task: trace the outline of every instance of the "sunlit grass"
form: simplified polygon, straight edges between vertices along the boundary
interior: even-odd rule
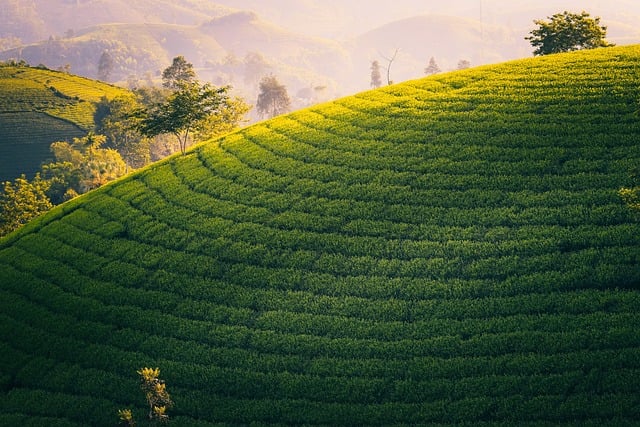
[[[531,59],[436,76],[363,93],[261,123],[166,160],[58,208],[0,244],[0,423],[51,417],[62,425],[114,425],[119,408],[128,407],[145,416],[134,373],[143,366],[159,366],[176,403],[170,414],[176,425],[633,425],[640,416],[640,288],[640,217],[621,202],[619,188],[633,184],[630,174],[640,162],[640,121],[637,116],[640,48],[624,47]]]

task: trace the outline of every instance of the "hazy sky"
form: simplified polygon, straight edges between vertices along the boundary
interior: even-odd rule
[[[296,0],[216,0],[217,3],[239,8],[254,10],[265,18],[285,27],[312,35],[342,38],[349,38],[391,21],[422,14],[442,14],[460,16],[476,20],[482,20],[489,24],[507,25],[513,28],[533,28],[533,19],[543,19],[552,14],[566,10],[577,12],[585,10],[593,16],[600,16],[604,25],[609,21],[637,27],[640,22],[640,0],[448,0]]]

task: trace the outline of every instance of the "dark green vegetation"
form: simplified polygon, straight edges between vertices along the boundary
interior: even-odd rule
[[[0,66],[0,182],[13,179],[24,173],[31,177],[38,171],[42,162],[52,157],[49,147],[51,143],[58,141],[70,141],[75,137],[81,137],[94,127],[95,106],[104,95],[109,98],[126,92],[122,89],[83,78],[54,71],[23,66]]]
[[[633,185],[629,172],[640,164],[640,122],[636,113],[640,81],[640,46],[554,55],[440,75],[364,93],[255,125],[161,162],[58,207],[0,242],[0,425],[19,424],[27,419],[49,425],[114,425],[119,408],[133,407],[136,420],[144,418],[145,406],[133,373],[142,366],[160,366],[175,403],[170,414],[175,425],[449,425],[637,425],[640,407],[640,216],[623,204],[617,190]]]
[[[602,47],[610,47],[614,45],[605,40],[607,27],[601,26],[599,17],[591,18],[589,14],[584,11],[578,14],[565,11],[562,13],[557,13],[550,17],[550,21],[538,20],[533,21],[538,27],[530,32],[530,36],[525,37],[535,49],[533,55],[541,55],[566,52],[584,49],[590,49]]]

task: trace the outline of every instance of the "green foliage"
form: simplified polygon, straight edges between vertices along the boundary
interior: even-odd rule
[[[194,139],[203,141],[224,135],[238,129],[245,121],[246,114],[250,111],[251,106],[245,103],[240,97],[227,98],[219,108],[216,114],[211,114],[202,121],[194,131]]]
[[[163,87],[173,90],[179,90],[182,86],[191,84],[196,82],[196,75],[192,64],[186,61],[186,59],[182,56],[178,56],[173,59],[171,66],[167,67],[162,73]]]
[[[96,111],[96,105],[102,97],[110,98],[126,93],[124,89],[83,78],[45,69],[25,66],[2,66],[0,70],[0,128],[2,132],[0,139],[0,181],[11,180],[23,173],[32,178],[42,163],[50,159],[49,145],[54,142],[83,136],[94,127],[94,115]]]
[[[160,366],[176,403],[170,414],[175,425],[518,425],[635,425],[640,415],[640,251],[640,217],[620,201],[619,189],[637,186],[628,175],[640,162],[640,124],[635,111],[639,82],[640,47],[621,47],[554,55],[455,72],[366,92],[254,125],[147,168],[57,208],[0,242],[0,424],[33,420],[42,424],[112,426],[118,410],[131,403],[131,418],[145,419],[150,407],[140,396],[140,384],[129,374],[141,366]]]
[[[23,175],[12,182],[8,181],[3,183],[3,190],[0,194],[0,237],[16,229],[50,209],[52,206],[51,202],[47,196],[47,192],[49,188],[49,183],[41,179],[39,174],[37,174],[31,182]]]
[[[166,388],[165,382],[159,378],[160,371],[159,368],[149,368],[145,367],[138,371],[140,378],[140,386],[145,396],[148,406],[148,412],[147,417],[150,425],[164,424],[170,420],[167,411],[173,406],[173,402]],[[118,410],[118,415],[122,425],[128,426],[132,426],[136,425],[131,409],[125,409],[123,410]]]
[[[229,98],[227,94],[229,87],[216,88],[206,83],[192,82],[194,83],[180,83],[178,88],[168,96],[165,102],[153,106],[147,111],[139,110],[138,129],[145,136],[152,137],[163,134],[173,134],[178,138],[181,152],[185,153],[191,134],[208,125],[210,117],[219,114],[223,111],[227,110],[232,112],[232,117],[237,117],[233,104],[229,104]]]
[[[82,138],[74,138],[73,143],[61,141],[51,144],[51,150],[56,161],[43,166],[43,171],[57,184],[69,184],[76,193],[81,194],[98,187],[121,176],[126,173],[126,165],[117,151],[107,148],[100,148],[106,141],[106,136],[90,133]],[[57,185],[61,189],[65,187]],[[58,193],[57,198],[61,198]]]
[[[275,76],[271,75],[262,78],[259,85],[260,91],[256,103],[256,108],[261,117],[271,118],[289,111],[291,102],[285,86],[279,83]]]
[[[636,187],[632,188],[624,188],[620,189],[619,193],[622,198],[627,205],[631,208],[635,210],[640,210],[640,187]]]
[[[525,37],[535,49],[533,55],[543,55],[585,49],[591,49],[601,47],[609,47],[614,45],[605,40],[607,27],[601,26],[599,17],[591,18],[589,13],[584,11],[579,14],[571,13],[566,11],[549,17],[549,21],[539,20],[533,21],[539,27],[529,33],[532,35]]]
[[[133,168],[139,168],[149,163],[151,159],[150,150],[151,141],[143,136],[136,130],[139,125],[135,113],[137,109],[141,108],[139,103],[135,97],[131,95],[117,97],[111,100],[104,98],[99,105],[103,116],[99,121],[98,130],[106,136],[107,136],[110,146],[116,149],[121,155],[127,164]]]

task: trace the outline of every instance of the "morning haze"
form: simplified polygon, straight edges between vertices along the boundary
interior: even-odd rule
[[[134,0],[6,0],[0,7],[0,33],[5,51],[0,53],[0,60],[23,59],[32,65],[42,64],[53,69],[69,65],[72,72],[92,78],[98,77],[97,65],[102,51],[115,51],[120,62],[110,81],[126,85],[127,79],[155,76],[176,56],[181,55],[193,63],[202,79],[219,84],[232,84],[239,94],[250,100],[256,97],[257,81],[251,73],[273,73],[279,77],[297,99],[297,106],[353,93],[369,88],[369,68],[372,61],[384,63],[398,50],[390,78],[396,82],[419,77],[432,56],[443,71],[456,69],[461,60],[472,66],[530,56],[532,50],[524,38],[533,27],[533,21],[563,10],[580,11],[587,10],[608,26],[608,39],[617,44],[628,44],[640,41],[640,32],[634,24],[640,19],[640,5],[633,1],[538,1],[459,0],[436,2],[411,0],[371,1],[223,0],[216,2],[197,0],[164,1]]]

